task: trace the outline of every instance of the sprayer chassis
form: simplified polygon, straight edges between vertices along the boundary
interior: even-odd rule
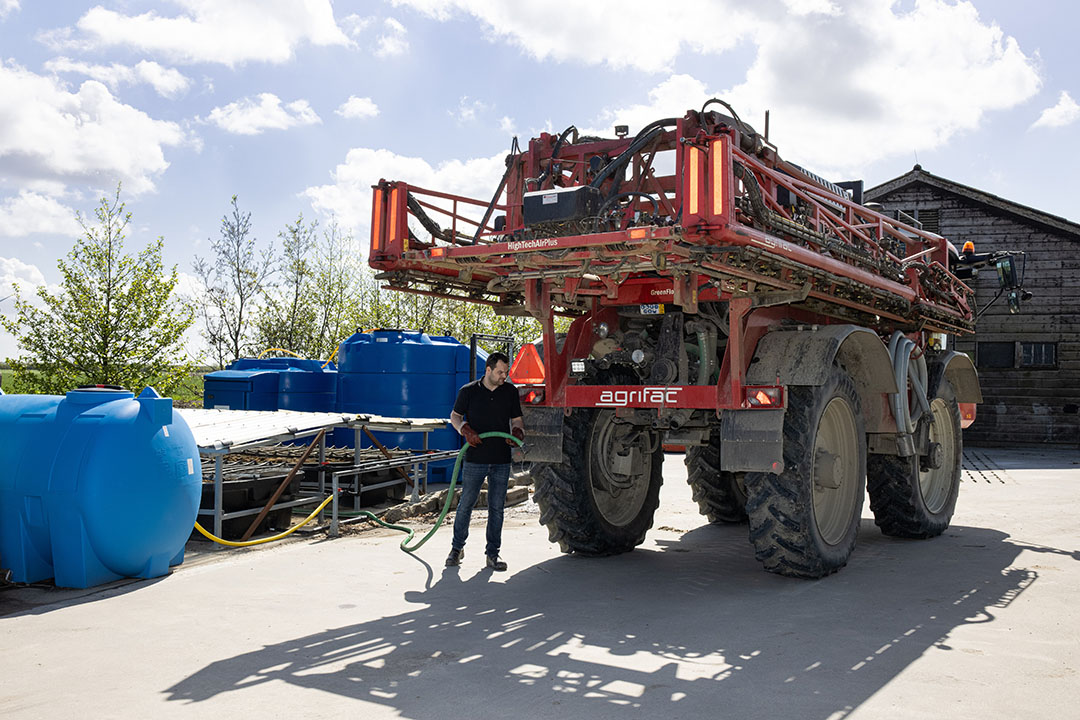
[[[539,463],[537,495],[553,540],[569,551],[603,554],[626,551],[642,541],[657,503],[662,444],[686,446],[689,479],[704,514],[714,521],[749,521],[756,552],[769,571],[815,578],[843,566],[853,546],[868,465],[883,479],[870,481],[871,506],[887,533],[924,537],[941,532],[951,516],[959,474],[960,404],[981,401],[975,370],[966,356],[947,351],[946,336],[973,331],[973,293],[950,270],[946,239],[865,208],[817,177],[780,159],[773,146],[743,123],[722,115],[692,112],[646,138],[570,142],[544,134],[507,160],[507,203],[498,205],[385,180],[374,188],[371,262],[392,289],[486,304],[506,314],[531,314],[543,325],[543,379],[526,388],[529,459]],[[527,201],[557,203],[588,184],[608,199],[599,216],[529,224]],[[574,318],[565,337],[554,329],[558,314]],[[666,152],[671,175],[658,175],[653,163]],[[411,216],[431,234],[422,240],[408,226]],[[461,209],[487,206],[479,224]],[[488,223],[493,209],[505,213],[500,228]],[[450,220],[446,229],[431,221],[434,213]],[[605,167],[624,163],[605,178]]]

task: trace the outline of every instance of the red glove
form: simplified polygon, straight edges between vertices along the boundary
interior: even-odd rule
[[[471,447],[478,447],[483,443],[478,433],[467,423],[462,425],[461,434]]]
[[[525,435],[523,428],[514,426],[511,431],[512,436],[523,443],[524,443]],[[506,441],[509,445],[517,447],[519,443],[516,443],[511,440],[507,439]]]

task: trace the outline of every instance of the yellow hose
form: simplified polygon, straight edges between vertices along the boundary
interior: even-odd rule
[[[335,358],[337,354],[340,349],[341,344],[339,343],[330,357],[325,361],[321,367],[324,368]],[[367,333],[373,332],[373,330],[364,330],[358,328],[357,332],[362,334]]]
[[[194,524],[195,529],[208,539],[214,542],[231,547],[246,547],[276,541],[287,537],[307,524],[317,516],[333,498],[333,494],[322,502],[308,517],[298,524],[284,532],[265,538],[254,540],[238,542],[225,540],[214,535],[206,530],[197,522]]]
[[[303,356],[289,350],[282,348],[275,348],[268,348],[258,355],[256,359],[260,359],[264,357],[267,353],[272,352],[279,352],[286,353],[293,356],[297,358],[304,359]]]
[[[331,356],[322,364],[321,368],[325,368],[329,364],[331,363],[338,352],[340,348],[340,343],[335,349]]]

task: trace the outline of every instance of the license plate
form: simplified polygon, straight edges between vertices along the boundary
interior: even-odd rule
[[[640,304],[640,313],[643,315],[656,315],[664,313],[665,304]]]

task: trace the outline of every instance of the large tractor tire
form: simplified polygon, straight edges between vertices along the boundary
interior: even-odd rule
[[[629,551],[643,542],[658,505],[662,474],[663,453],[659,436],[651,431],[640,431],[627,424],[616,423],[614,410],[577,410],[563,421],[563,461],[558,464],[544,464],[535,473],[535,499],[541,510],[540,522],[548,528],[550,542],[558,543],[562,551],[591,555],[610,555]]]
[[[871,455],[868,460],[868,490],[875,521],[885,535],[908,538],[927,538],[939,535],[949,526],[956,504],[962,472],[962,438],[960,414],[954,388],[943,377],[930,403],[932,422],[929,429],[931,452],[925,457],[914,456],[905,458],[891,455]]]
[[[716,524],[734,524],[747,522],[745,486],[739,474],[720,470],[720,436],[718,428],[714,428],[710,434],[710,441],[705,446],[694,446],[687,448],[684,461],[687,468],[687,479],[692,491],[692,498],[698,505],[700,513]]]
[[[768,473],[747,473],[745,477],[750,536],[757,558],[768,571],[793,577],[818,578],[834,572],[845,565],[854,548],[862,509],[866,463],[866,439],[860,401],[853,380],[840,368],[835,366],[825,383],[817,387],[790,386],[784,424],[784,471],[779,475]]]

